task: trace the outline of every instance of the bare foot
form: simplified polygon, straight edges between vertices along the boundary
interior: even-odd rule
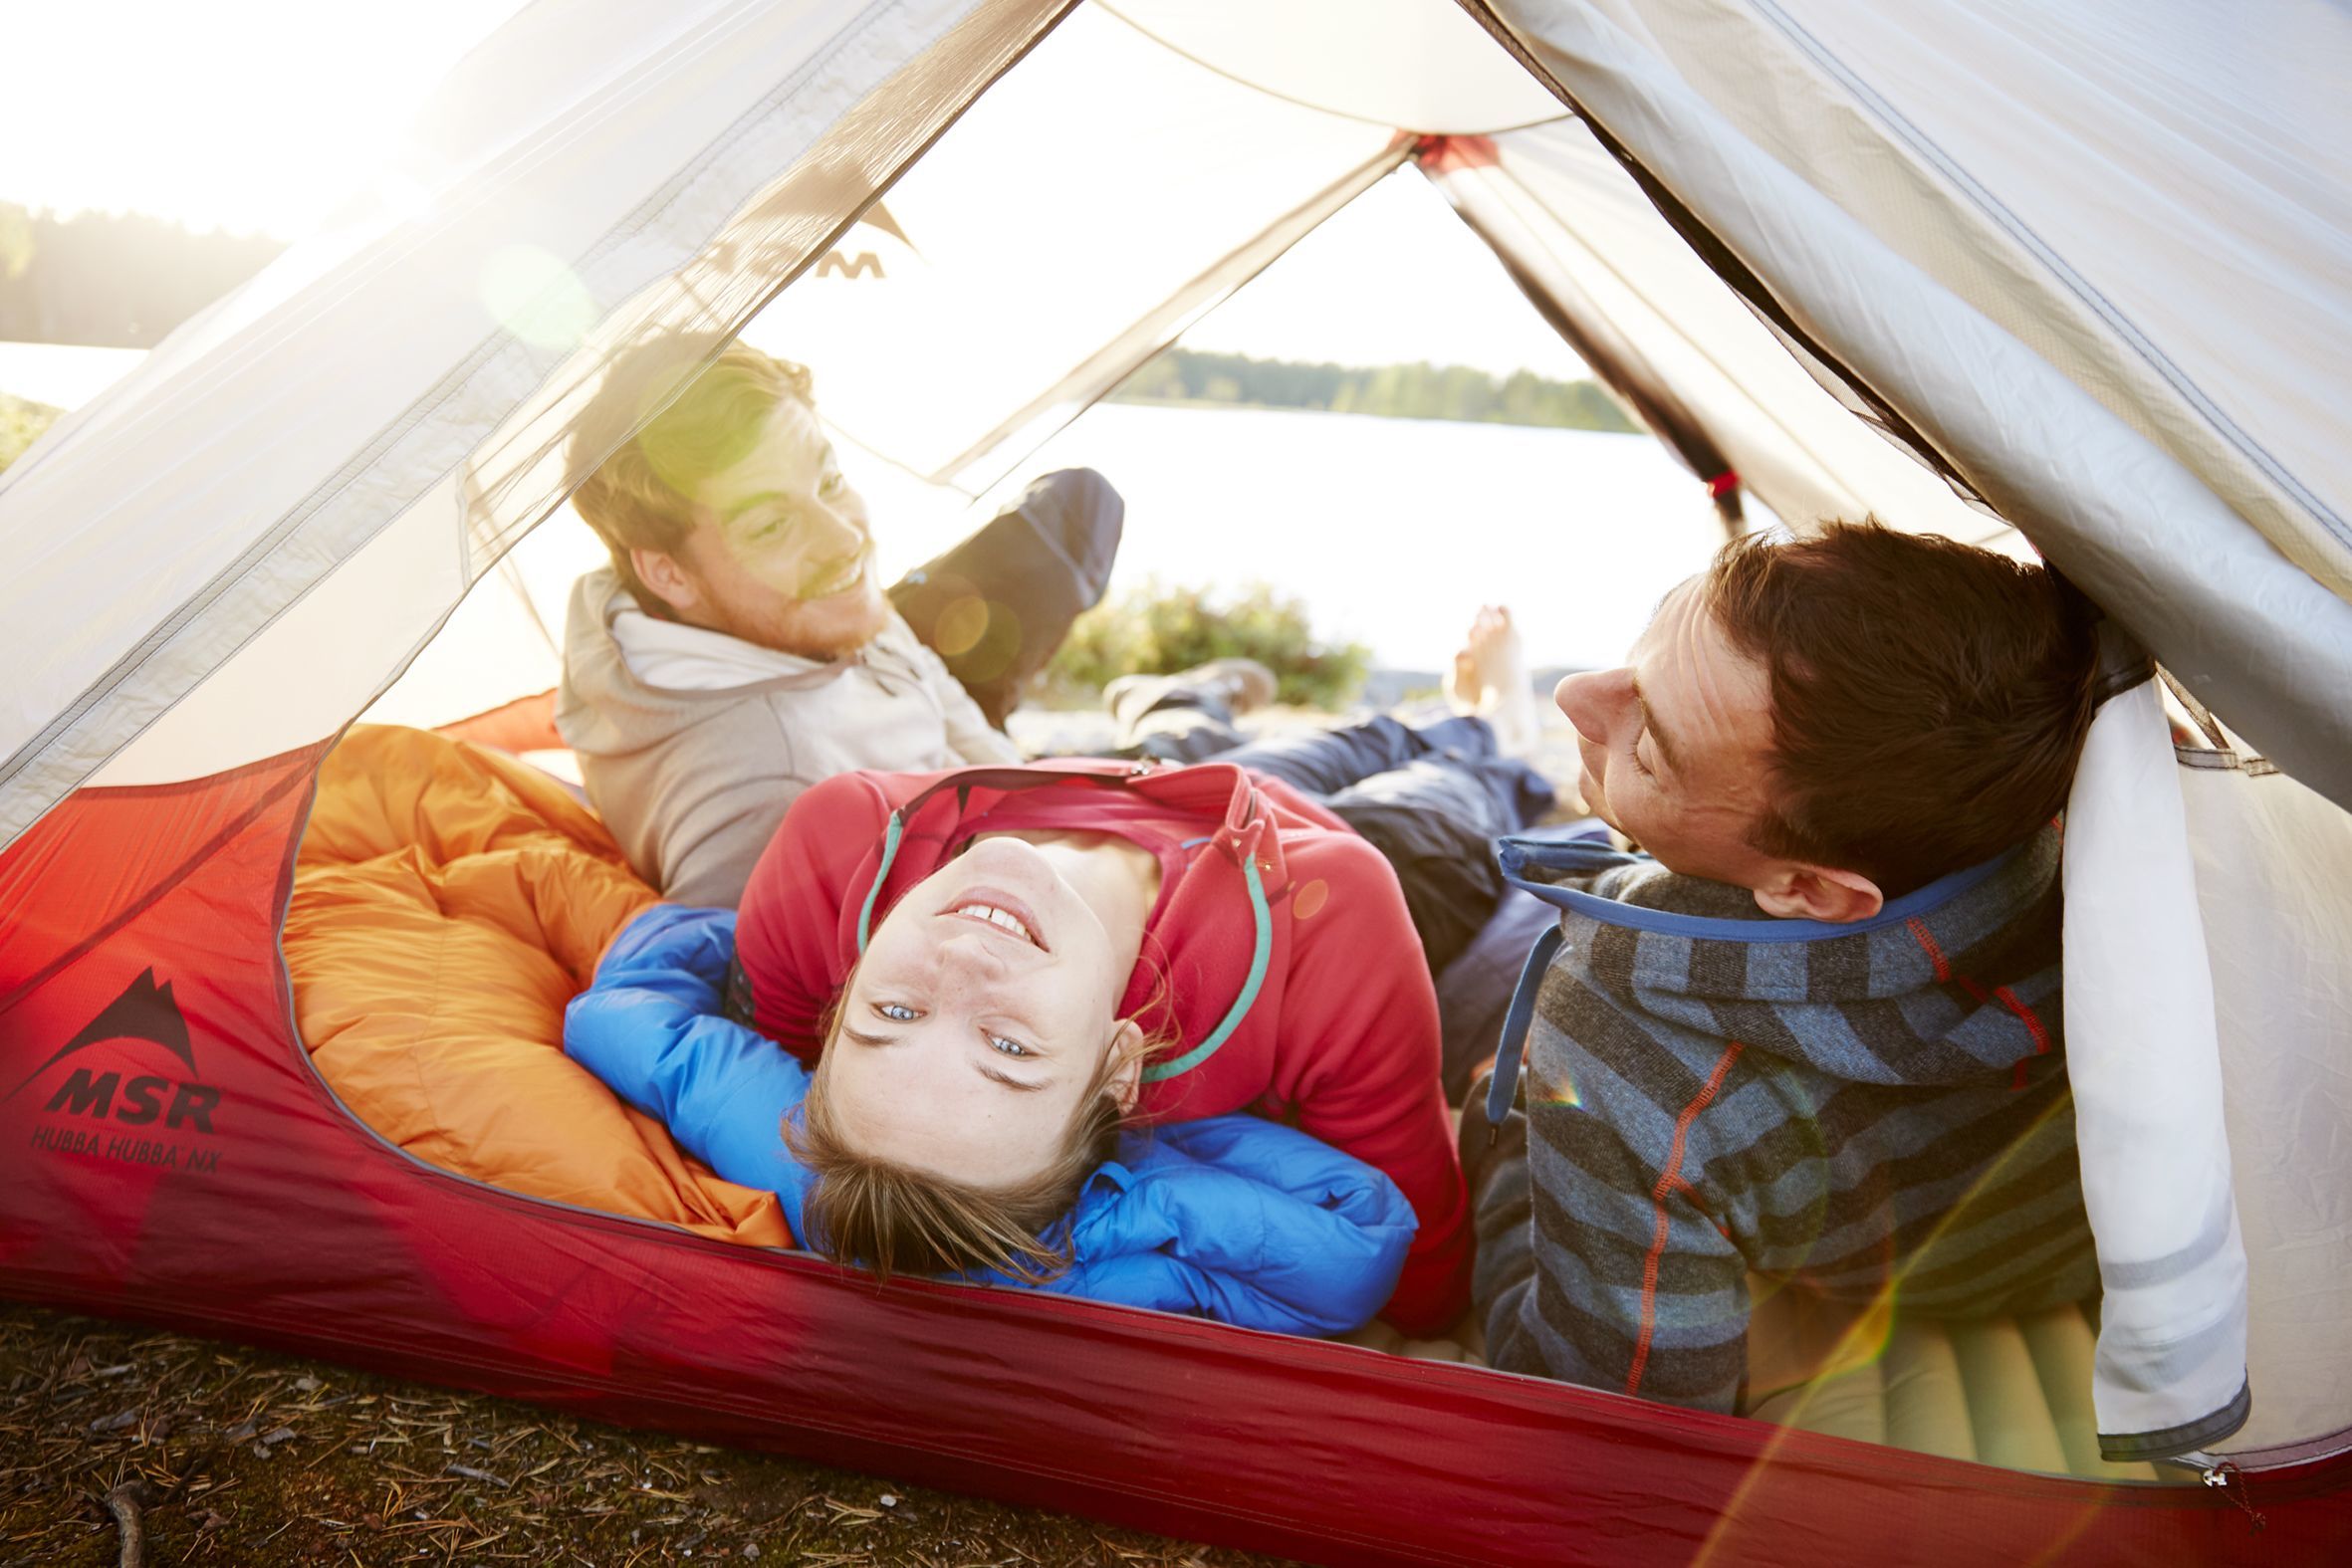
[[[1525,756],[1534,747],[1539,727],[1522,643],[1507,606],[1489,605],[1480,608],[1443,687],[1454,712],[1486,718],[1493,727],[1500,747],[1507,755]]]

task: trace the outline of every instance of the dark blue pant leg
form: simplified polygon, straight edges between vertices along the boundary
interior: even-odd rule
[[[1433,974],[1463,951],[1498,906],[1504,887],[1492,840],[1521,830],[1553,804],[1552,786],[1524,762],[1498,755],[1491,728],[1481,719],[1461,717],[1418,728],[1382,717],[1332,731],[1294,732],[1247,745],[1217,757],[1291,784],[1318,799],[1380,851],[1394,869]]]
[[[1262,738],[1222,754],[1218,760],[1236,763],[1316,796],[1330,796],[1375,775],[1402,767],[1440,748],[1425,733],[1385,715],[1330,730],[1295,730]],[[1457,731],[1452,738],[1470,748],[1493,752],[1492,736],[1481,721],[1467,721],[1471,728]],[[1465,721],[1451,720],[1431,730],[1463,725]]]
[[[1384,716],[1330,731],[1301,731],[1266,738],[1218,755],[1218,761],[1235,762],[1336,804],[1346,801],[1375,801],[1402,807],[1420,805],[1467,819],[1486,838],[1516,832],[1550,808],[1555,794],[1549,783],[1528,764],[1498,755],[1493,730],[1483,719],[1461,716],[1418,727]]]

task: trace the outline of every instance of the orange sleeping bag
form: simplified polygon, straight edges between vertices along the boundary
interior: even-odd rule
[[[596,816],[551,778],[502,755],[411,729],[357,726],[321,767],[315,805],[300,853],[282,942],[301,1032],[323,1077],[354,1115],[391,1143],[432,1164],[519,1193],[676,1225],[708,1236],[757,1244],[793,1244],[774,1195],[726,1183],[677,1148],[659,1122],[631,1110],[562,1051],[563,1011],[619,929],[658,896],[634,875]]]

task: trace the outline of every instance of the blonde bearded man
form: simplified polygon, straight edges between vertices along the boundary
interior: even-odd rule
[[[807,369],[731,343],[642,429],[618,439],[677,386],[678,345],[657,342],[617,359],[575,438],[575,456],[610,452],[575,496],[575,507],[606,545],[612,562],[578,581],[569,610],[557,727],[579,757],[588,792],[638,872],[676,902],[731,907],[793,798],[821,780],[855,769],[923,771],[1021,760],[1001,725],[1077,614],[1100,598],[1120,537],[1124,503],[1104,479],[1087,469],[1050,473],[970,539],[885,591],[876,583],[868,508],[844,476],[814,407]],[[944,659],[936,647],[944,629],[957,653]]]

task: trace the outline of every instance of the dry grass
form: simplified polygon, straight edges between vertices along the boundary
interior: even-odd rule
[[[144,1530],[146,1563],[235,1565],[583,1564],[597,1568],[718,1561],[799,1564],[807,1567],[1104,1564],[1108,1568],[1210,1568],[1272,1561],[786,1459],[599,1426],[506,1401],[404,1384],[340,1368],[126,1325],[0,1304],[0,1565],[114,1565],[120,1559],[124,1516]]]

